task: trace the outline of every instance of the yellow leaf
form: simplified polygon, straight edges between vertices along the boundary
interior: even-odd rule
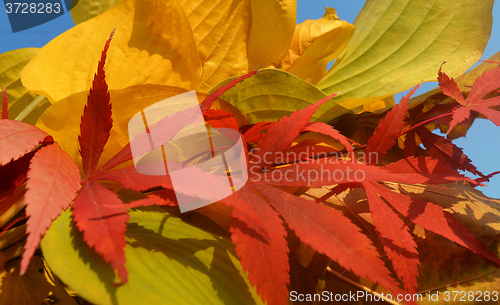
[[[289,46],[295,25],[295,1],[256,0],[179,0],[190,22],[202,66],[201,86],[197,89],[202,92],[207,92],[214,86],[226,78],[247,73],[248,71],[263,68],[282,58]]]
[[[295,24],[295,2],[291,0],[216,0],[178,0],[126,0],[98,16],[78,25],[49,42],[26,67],[21,74],[23,84],[29,91],[47,96],[51,102],[58,101],[72,94],[88,90],[104,43],[112,30],[117,29],[109,50],[106,65],[106,78],[110,89],[120,89],[139,84],[152,84],[167,85],[206,92],[219,82],[229,77],[243,74],[252,69],[262,68],[282,58],[289,46]]]
[[[111,31],[116,27],[116,32],[111,43],[106,63],[106,80],[110,89],[119,89],[138,84],[150,83],[157,84],[167,84],[188,89],[196,88],[199,84],[201,68],[191,28],[183,9],[176,1],[126,0],[108,11],[63,33],[44,46],[21,73],[22,84],[31,92],[47,96],[51,102],[58,101],[72,94],[89,90],[103,46]]]
[[[71,13],[73,20],[75,24],[79,24],[103,13],[116,5],[123,0],[79,0],[77,1],[73,1],[71,7]]]
[[[327,7],[324,16],[317,20],[307,20],[296,26],[290,49],[281,64],[280,68],[310,83],[315,84],[327,73],[327,67],[328,63],[336,58],[342,52],[353,35],[355,27],[351,24],[338,18],[335,10]]]
[[[248,48],[249,70],[255,70],[266,67],[283,58],[290,46],[296,23],[296,0],[250,0],[252,24]]]

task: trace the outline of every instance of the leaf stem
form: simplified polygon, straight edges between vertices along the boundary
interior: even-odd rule
[[[401,136],[421,126],[429,123],[440,118],[445,117],[449,115],[453,114],[455,109],[453,109],[445,113],[429,119],[423,121],[417,124],[412,126],[408,129],[402,132],[401,132],[399,136]]]
[[[45,101],[46,97],[42,95],[39,95],[15,118],[15,120],[22,121],[38,106],[44,101]]]

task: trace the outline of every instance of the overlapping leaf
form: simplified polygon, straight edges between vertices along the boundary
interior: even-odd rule
[[[6,164],[12,160],[16,160],[33,149],[47,137],[50,137],[47,133],[30,124],[16,121],[2,119],[4,120],[0,120],[0,165]]]
[[[79,188],[80,176],[78,169],[71,158],[56,144],[52,144],[42,148],[38,151],[31,160],[28,175],[27,190],[25,195],[26,213],[29,218],[27,222],[27,230],[28,236],[21,263],[21,274],[25,274],[32,256],[38,247],[41,238],[52,222],[62,211],[67,209],[73,200]]]
[[[410,98],[419,86],[417,86],[401,99],[400,103],[393,107],[381,121],[368,141],[366,149],[366,156],[375,153],[378,160],[394,145],[404,125],[404,120],[406,117],[406,113],[408,109],[408,102]]]
[[[500,112],[494,110],[489,107],[500,106],[500,96],[487,99],[482,99],[488,94],[500,88],[500,67],[492,70],[484,72],[474,83],[467,98],[464,100],[461,90],[458,86],[457,82],[440,70],[439,73],[438,78],[441,90],[445,94],[456,100],[461,106],[453,111],[453,118],[450,123],[448,133],[459,123],[460,123],[469,117],[472,111],[476,111],[484,115],[496,125],[500,127]]]
[[[101,48],[99,41],[105,37],[116,27],[115,47],[110,50],[110,59],[106,71],[109,88],[113,90],[146,83],[173,86],[205,92],[224,79],[268,66],[284,56],[289,46],[295,25],[295,6],[293,1],[234,0],[206,1],[177,1],[125,0],[102,14],[78,25],[49,42],[23,70],[21,76],[24,86],[31,92],[46,95],[52,103],[76,93],[87,90],[93,76],[87,71],[92,71],[96,61],[93,55]],[[272,25],[273,31],[268,30],[267,25]]]

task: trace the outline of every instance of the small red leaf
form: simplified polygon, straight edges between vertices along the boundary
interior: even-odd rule
[[[358,275],[379,283],[384,287],[390,289],[395,293],[402,292],[388,271],[375,248],[367,237],[361,233],[360,229],[341,213],[318,203],[295,196],[275,188],[263,185],[254,186],[283,217],[288,225],[303,242],[310,245],[319,252],[324,254],[337,262],[346,269],[351,270]]]
[[[112,126],[110,96],[108,90],[108,86],[105,80],[104,66],[106,58],[107,51],[114,33],[113,31],[106,43],[99,62],[97,72],[95,75],[88,97],[88,101],[84,108],[84,112],[81,120],[80,129],[80,134],[78,138],[80,146],[80,150],[84,172],[88,179],[92,177],[95,172],[99,159],[108,140]]]
[[[21,275],[25,273],[28,267],[30,260],[39,244],[41,238],[52,222],[57,216],[71,204],[80,185],[80,176],[78,168],[69,155],[65,152],[56,144],[52,144],[42,148],[32,158],[28,175],[27,190],[25,195],[26,213],[28,217],[27,226],[28,237],[25,245],[21,263]]]
[[[406,113],[408,109],[408,102],[410,98],[419,87],[420,85],[415,86],[408,94],[401,99],[400,103],[394,106],[384,117],[376,128],[372,136],[369,138],[366,149],[366,155],[373,153],[377,154],[376,160],[378,160],[394,145],[400,134],[400,133],[404,126],[404,120],[406,117]],[[368,161],[372,161],[371,157]]]
[[[248,196],[251,200],[253,208],[258,211],[262,221],[262,229],[269,233],[269,240],[264,238],[248,227],[246,223],[242,222],[236,218],[232,219],[230,227],[231,237],[236,246],[236,252],[240,260],[244,271],[248,273],[248,277],[250,284],[257,287],[257,292],[268,305],[280,305],[287,304],[288,296],[287,284],[289,284],[289,278],[288,247],[286,239],[286,231],[277,212],[272,209],[268,204],[251,189],[247,189]]]
[[[454,99],[462,105],[464,105],[464,99],[462,93],[455,80],[443,72],[442,71],[442,67],[443,63],[440,68],[438,74],[438,79],[439,85],[443,93],[449,96]]]
[[[3,89],[2,107],[2,113],[1,115],[2,119],[8,119],[8,98],[5,87]]]
[[[0,166],[8,163],[12,160],[16,160],[33,149],[39,144],[43,142],[45,138],[50,136],[47,133],[30,124],[13,120],[0,120]]]
[[[95,181],[85,181],[82,186],[72,206],[73,210],[74,221],[79,230],[83,232],[83,236],[86,243],[96,251],[106,262],[110,263],[113,269],[117,271],[122,285],[128,281],[128,272],[125,266],[126,261],[125,252],[126,241],[125,237],[126,225],[130,217],[127,213],[126,207],[120,199],[117,194],[105,188]]]
[[[392,263],[397,275],[403,282],[406,291],[412,294],[416,293],[419,260],[416,243],[411,235],[407,226],[389,206],[381,199],[377,193],[377,189],[373,187],[374,182],[364,182],[363,186],[366,192],[370,209],[371,215],[374,220],[374,224],[375,228],[380,234],[379,238],[382,243],[387,254]]]

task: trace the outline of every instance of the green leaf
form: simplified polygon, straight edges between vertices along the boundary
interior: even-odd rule
[[[353,98],[384,97],[408,89],[423,81],[435,80],[439,67],[445,61],[449,62],[443,67],[448,75],[455,77],[464,72],[480,58],[491,32],[493,0],[478,1],[470,0],[455,1],[451,0],[419,1],[401,0],[368,0],[354,23],[356,29],[354,35],[341,58],[337,60],[331,70],[317,85],[324,93],[343,92],[334,99],[338,101]],[[368,102],[364,100],[350,100],[340,105],[351,109]]]
[[[91,249],[83,242],[82,235],[73,224],[70,210],[64,212],[54,221],[41,242],[43,254],[51,269],[65,284],[90,302],[98,304],[192,304],[263,304],[254,289],[250,285],[234,253],[234,246],[229,239],[205,232],[184,222],[178,218],[157,207],[150,207],[130,211],[131,216],[126,234],[128,242],[125,249],[127,258],[126,266],[129,273],[129,283],[115,288],[111,283],[115,276],[111,268]]]
[[[9,118],[13,119],[18,117],[20,113],[30,105],[37,96],[37,95],[28,92],[28,90],[22,85],[19,73],[28,63],[34,56],[38,52],[39,48],[22,48],[0,54],[0,88],[5,87],[8,95],[9,107]],[[49,105],[48,100],[46,103],[39,106],[30,112],[28,116],[22,120],[28,123],[35,124],[38,118],[41,114]]]
[[[221,98],[236,107],[247,119],[252,124],[262,121],[276,121],[286,115],[290,115],[293,111],[304,108],[327,96],[327,95],[316,87],[304,81],[289,73],[276,69],[263,69],[256,74],[228,90]],[[331,100],[323,104],[313,116],[311,120],[326,122],[349,111],[339,106]],[[211,90],[210,94],[218,88],[230,82],[233,78],[229,78],[220,83]]]
[[[88,20],[101,14],[123,1],[121,0],[73,0],[71,4],[71,13],[73,20],[76,25],[83,22]]]

